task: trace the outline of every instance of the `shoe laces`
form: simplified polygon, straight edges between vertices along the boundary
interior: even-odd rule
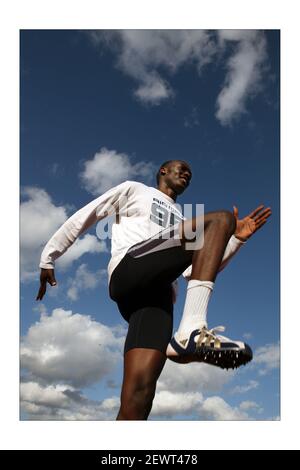
[[[218,326],[210,329],[205,328],[207,327],[203,327],[200,331],[199,338],[198,336],[197,342],[197,346],[210,344],[212,342],[216,343],[220,343],[220,337],[215,333],[220,332],[224,332],[226,327],[222,326]]]
[[[219,331],[220,332],[224,332],[226,328],[223,326],[219,326],[215,327],[206,331],[209,331],[207,332],[213,335],[215,335],[215,332]]]

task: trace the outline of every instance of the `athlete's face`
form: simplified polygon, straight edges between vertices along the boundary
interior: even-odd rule
[[[163,171],[165,171],[164,180],[167,185],[178,194],[181,194],[187,188],[190,183],[192,175],[191,169],[187,163],[183,161],[175,161],[164,167]]]

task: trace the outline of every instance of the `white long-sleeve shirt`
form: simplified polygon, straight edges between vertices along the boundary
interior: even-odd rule
[[[115,214],[116,218],[112,226],[111,257],[108,267],[109,280],[112,272],[124,256],[130,247],[155,235],[165,228],[182,220],[183,216],[173,199],[155,188],[147,186],[141,183],[132,181],[126,181],[112,188],[82,208],[74,214],[61,226],[44,247],[39,266],[43,268],[54,268],[55,260],[61,256],[75,241],[82,233],[98,221],[107,216]]]
[[[98,221],[107,216],[115,214],[116,218],[112,226],[111,257],[108,267],[108,278],[110,279],[113,271],[125,255],[130,247],[155,235],[166,227],[173,225],[184,219],[181,210],[174,200],[156,188],[134,181],[126,181],[109,190],[76,212],[58,229],[45,246],[42,252],[39,267],[44,268],[54,268],[55,262],[76,240],[80,235]],[[221,266],[221,270],[243,243],[232,236],[226,248]],[[190,275],[191,266],[183,274],[187,279]]]

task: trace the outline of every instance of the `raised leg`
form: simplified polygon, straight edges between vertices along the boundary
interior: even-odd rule
[[[212,329],[208,330],[206,318],[207,306],[216,276],[219,270],[228,241],[235,231],[236,226],[235,217],[229,212],[223,211],[206,214],[202,221],[204,225],[204,242],[203,246],[193,250],[192,259],[192,269],[190,281],[188,284],[187,293],[183,315],[177,332],[170,341],[167,350],[168,358],[178,363],[203,362],[223,368],[235,368],[250,361],[252,357],[251,347],[240,341],[235,341],[216,334],[219,329]],[[185,249],[190,237],[191,231],[195,232],[199,219],[194,218],[183,223],[183,231],[182,242]]]
[[[191,279],[200,280],[204,280],[214,282],[220,267],[224,252],[230,238],[235,231],[236,223],[234,215],[228,211],[218,211],[216,212],[211,212],[204,215],[204,243],[201,249],[194,249],[192,260],[192,268]],[[184,235],[196,231],[196,227],[200,219],[194,218],[183,222],[182,231],[182,242],[184,247],[191,241]]]

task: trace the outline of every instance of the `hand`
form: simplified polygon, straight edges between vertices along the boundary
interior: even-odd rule
[[[52,286],[56,286],[57,284],[54,273],[54,269],[45,269],[41,268],[40,279],[40,286],[39,291],[37,295],[36,300],[42,300],[46,292],[46,288],[47,282]]]
[[[272,213],[270,207],[264,209],[264,205],[261,205],[252,212],[247,216],[242,219],[238,220],[238,208],[235,206],[233,206],[233,213],[236,219],[236,226],[235,237],[241,240],[241,241],[245,241],[249,239],[254,233],[264,225]]]

